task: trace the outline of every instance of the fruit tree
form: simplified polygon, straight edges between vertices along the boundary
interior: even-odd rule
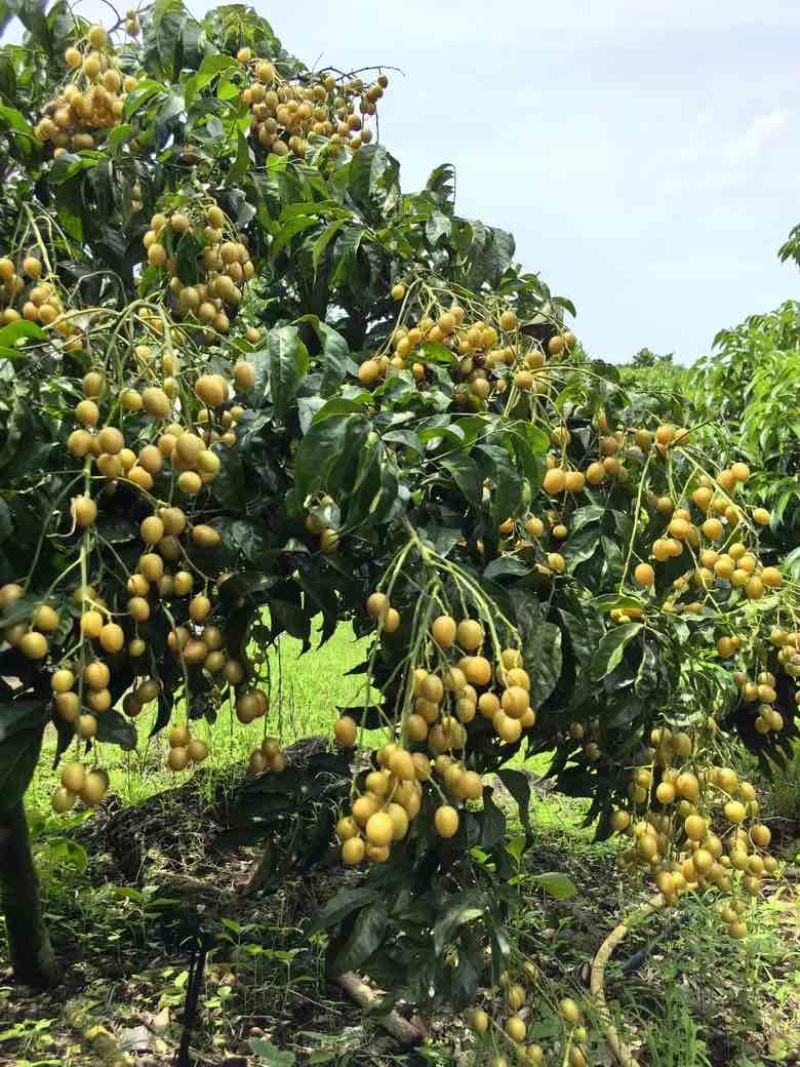
[[[0,50],[0,367],[5,385],[0,406],[0,790],[5,916],[18,975],[33,982],[52,979],[53,965],[37,904],[21,803],[48,728],[59,736],[52,802],[56,812],[101,802],[108,785],[102,758],[108,745],[137,746],[141,710],[155,704],[170,768],[182,774],[209,754],[193,724],[231,714],[252,725],[254,750],[235,825],[280,834],[293,822],[292,863],[329,859],[336,838],[342,863],[369,868],[360,886],[346,886],[320,915],[337,944],[336,968],[364,966],[415,999],[468,1003],[487,966],[503,972],[515,858],[505,846],[506,814],[493,795],[501,781],[527,818],[529,785],[511,758],[549,750],[560,789],[591,798],[590,820],[627,840],[621,860],[653,882],[668,905],[695,889],[717,888],[723,922],[734,937],[745,931],[746,900],[773,866],[753,789],[728,766],[735,735],[765,759],[779,758],[795,731],[800,644],[797,591],[762,535],[773,519],[752,492],[749,466],[688,424],[688,413],[622,385],[614,367],[589,359],[565,319],[574,309],[516,263],[510,234],[455,214],[452,168],[438,166],[420,193],[401,191],[398,163],[376,137],[375,116],[389,81],[383,71],[308,70],[283,49],[268,24],[244,6],[220,7],[198,22],[175,0],[161,0],[108,28],[85,23],[64,5],[13,4],[26,29],[25,43]],[[271,681],[263,650],[287,632],[309,645],[316,616],[325,641],[344,618],[371,639],[358,706],[332,710],[329,750],[295,767],[271,729]]]

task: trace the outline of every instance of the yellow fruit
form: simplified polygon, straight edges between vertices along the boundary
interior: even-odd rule
[[[125,641],[124,631],[118,624],[112,623],[107,623],[102,628],[99,635],[100,644],[106,652],[113,654],[120,651],[124,647]]]
[[[440,837],[447,839],[452,838],[458,832],[459,820],[458,812],[451,805],[443,805],[436,809],[434,817],[434,826],[437,833]]]
[[[194,738],[189,743],[187,747],[187,751],[190,758],[193,762],[198,763],[202,762],[207,758],[209,751],[207,743],[203,740],[198,738]]]
[[[221,542],[221,537],[219,533],[215,528],[205,524],[198,524],[192,528],[192,541],[201,547],[206,548],[211,548],[216,546]]]
[[[175,747],[170,749],[167,758],[167,763],[171,770],[178,772],[184,769],[189,765],[190,759],[187,747]]]
[[[213,374],[207,374],[199,376],[195,385],[195,392],[199,399],[209,407],[218,407],[224,403],[227,395],[227,387],[221,375]]]
[[[363,839],[357,836],[353,836],[344,841],[342,845],[342,859],[345,864],[350,866],[354,866],[362,862],[365,856],[366,848]]]
[[[458,623],[456,634],[456,641],[461,648],[468,652],[473,652],[478,650],[482,645],[484,638],[484,631],[482,625],[477,620],[471,619],[465,619]]]
[[[43,634],[35,632],[30,632],[23,635],[18,646],[20,650],[27,658],[36,660],[42,659],[47,655],[48,649],[48,644],[47,640]]]
[[[431,636],[438,646],[443,649],[450,648],[455,642],[457,634],[457,627],[456,622],[450,615],[442,615],[435,619],[431,627]]]
[[[527,1030],[525,1023],[519,1016],[512,1016],[507,1020],[505,1028],[508,1035],[513,1041],[520,1042],[524,1040]]]
[[[236,386],[237,392],[248,392],[254,388],[256,381],[256,373],[254,365],[246,361],[241,361],[234,366],[233,371],[234,382]]]
[[[77,799],[76,794],[62,785],[54,790],[51,800],[51,806],[56,813],[61,814],[68,812],[74,807]]]
[[[32,626],[41,631],[47,633],[51,633],[58,629],[60,619],[59,615],[54,609],[47,605],[42,605],[34,610],[32,617]]]
[[[390,844],[393,839],[394,829],[394,825],[392,819],[388,813],[382,812],[377,812],[368,819],[365,829],[367,840],[370,844],[380,847],[383,847]]]
[[[646,588],[653,586],[655,575],[652,566],[646,563],[639,563],[634,570],[634,577],[636,582]]]
[[[390,602],[388,597],[384,593],[376,592],[370,595],[367,601],[366,606],[367,613],[374,621],[384,620],[390,607]]]
[[[559,1012],[564,1022],[571,1026],[575,1026],[579,1024],[581,1020],[581,1012],[579,1007],[573,998],[563,998],[559,1004]]]
[[[347,747],[352,747],[355,743],[357,735],[357,726],[355,721],[349,716],[342,716],[334,723],[334,736],[339,743]]]

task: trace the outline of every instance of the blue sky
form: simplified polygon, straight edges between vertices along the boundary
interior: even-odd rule
[[[368,0],[306,0],[292,5],[258,5],[288,49],[308,63],[353,68],[381,62],[400,67],[381,106],[381,139],[401,161],[404,188],[417,187],[437,163],[448,160],[457,166],[457,210],[514,231],[519,259],[577,305],[576,329],[591,354],[621,361],[645,345],[688,362],[707,352],[715,331],[800,293],[796,267],[778,264],[776,250],[792,225],[800,221],[800,95],[797,62],[800,39],[800,4],[791,0],[550,0],[407,0],[390,5]],[[89,18],[104,10],[98,0],[88,0],[77,8]],[[199,14],[210,4],[189,5]]]

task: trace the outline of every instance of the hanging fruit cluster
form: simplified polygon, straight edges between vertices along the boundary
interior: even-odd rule
[[[85,40],[67,48],[64,57],[67,67],[73,72],[71,78],[58,94],[44,106],[43,114],[35,130],[38,139],[53,146],[55,159],[71,148],[77,151],[96,148],[99,134],[121,124],[126,96],[137,87],[137,78],[123,73],[109,47],[108,34],[100,25],[90,26]]]
[[[732,937],[746,936],[746,897],[759,895],[762,877],[776,871],[777,861],[765,852],[772,836],[768,827],[758,820],[759,806],[754,786],[731,768],[713,763],[687,732],[671,730],[666,726],[653,729],[643,762],[632,772],[629,792],[634,807],[633,816],[621,808],[612,815],[612,829],[630,835],[630,848],[620,857],[623,865],[647,867],[666,903],[673,906],[686,891],[714,889],[727,898],[720,905],[720,914]]]
[[[243,298],[244,287],[256,272],[246,244],[237,236],[219,205],[209,198],[206,202],[188,197],[184,209],[154,214],[143,240],[150,265],[167,276],[171,311],[178,319],[202,325],[201,335],[210,340],[217,334],[227,334]]]
[[[80,345],[78,328],[70,319],[64,316],[64,305],[59,285],[54,278],[43,277],[43,263],[37,254],[29,253],[17,264],[8,256],[0,256],[0,326],[8,325],[21,320],[32,322],[44,327],[53,326],[61,337],[65,338],[65,346],[69,349]]]
[[[237,54],[237,60],[246,68],[250,81],[241,91],[241,100],[250,110],[250,131],[253,138],[265,151],[281,156],[305,157],[314,138],[325,138],[332,146],[355,151],[372,140],[372,129],[366,125],[366,117],[375,115],[377,103],[388,84],[388,78],[381,73],[373,84],[367,84],[360,78],[343,79],[328,75],[313,80],[307,77],[294,81],[285,81],[271,61],[253,56],[251,49],[244,47]]]
[[[471,1009],[467,1015],[467,1022],[477,1039],[480,1058],[476,1061],[491,1067],[508,1067],[512,1063],[528,1064],[534,1067],[550,1062],[547,1057],[550,1050],[530,1039],[531,1024],[539,1021],[541,1014],[543,976],[536,964],[525,959],[514,973],[504,972],[499,978],[498,987],[482,1004]],[[570,1067],[586,1067],[588,1060],[587,1042],[589,1036],[586,1019],[577,1001],[569,996],[560,1000],[554,1010],[559,1022],[559,1047],[551,1050],[557,1061]],[[546,999],[550,1001],[549,988]]]
[[[442,839],[454,838],[460,826],[459,807],[481,801],[484,781],[470,758],[470,732],[493,735],[500,744],[514,745],[537,721],[530,697],[531,681],[516,647],[501,648],[486,606],[472,589],[471,596],[487,612],[483,619],[442,614],[428,621],[427,628],[415,642],[405,677],[403,709],[396,724],[386,719],[394,738],[374,753],[372,769],[356,778],[350,814],[343,817],[337,827],[344,862],[355,865],[365,858],[381,864],[389,859],[392,844],[403,840],[429,797],[434,831]],[[401,625],[401,616],[385,592],[375,591],[366,602],[366,614],[378,625],[378,636],[395,633]],[[356,721],[345,713],[334,725],[334,736],[341,745],[353,746],[357,739]],[[458,586],[461,577],[455,569],[447,570]]]
[[[79,760],[64,764],[60,778],[61,784],[54,790],[51,800],[53,810],[60,815],[72,810],[79,798],[87,807],[95,807],[100,803],[108,790],[109,780],[107,772],[98,766],[88,770]]]
[[[513,385],[521,392],[548,395],[554,383],[547,365],[547,355],[574,348],[578,341],[573,332],[555,335],[546,346],[520,333],[517,313],[509,307],[493,312],[494,324],[485,317],[473,316],[457,302],[445,305],[431,292],[426,311],[416,322],[405,312],[390,339],[392,355],[379,354],[362,362],[357,373],[362,386],[373,387],[393,369],[400,371],[408,369],[419,384],[434,380],[436,372],[446,365],[456,386],[453,398],[458,407],[482,407],[491,396],[503,394]],[[406,301],[409,294],[404,283],[396,283],[392,290],[393,299]],[[553,341],[560,342],[561,347],[551,347]]]

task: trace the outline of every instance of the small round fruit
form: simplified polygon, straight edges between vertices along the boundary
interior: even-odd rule
[[[363,861],[366,851],[366,847],[362,838],[354,835],[343,842],[341,852],[343,861],[346,865],[351,866],[357,865]]]
[[[68,812],[73,808],[76,802],[77,798],[76,794],[64,786],[60,786],[54,790],[51,800],[51,806],[56,813],[61,814]]]
[[[337,741],[346,747],[352,747],[355,743],[357,735],[357,726],[355,720],[349,716],[342,716],[334,723],[334,735]]]
[[[76,761],[65,764],[62,770],[61,777],[61,785],[68,790],[75,794],[79,793],[84,784],[86,773],[83,765]]]
[[[170,769],[176,772],[182,771],[189,765],[190,759],[188,749],[182,746],[170,749],[167,758],[167,762]]]
[[[455,642],[457,634],[457,625],[455,619],[448,615],[441,615],[435,619],[431,627],[431,635],[436,644],[443,649],[450,648]]]
[[[365,830],[367,841],[371,844],[380,847],[389,845],[393,839],[394,833],[394,825],[392,819],[388,813],[384,812],[377,812],[368,819]]]
[[[207,743],[203,740],[198,738],[193,738],[189,743],[187,747],[188,754],[191,760],[196,763],[201,763],[207,758],[209,751]]]
[[[36,632],[30,632],[25,634],[21,639],[18,646],[21,652],[28,658],[34,660],[38,660],[42,659],[47,655],[48,649],[48,643],[46,638],[43,634]]]
[[[459,819],[458,812],[451,805],[443,805],[436,809],[434,817],[434,826],[437,833],[440,837],[447,839],[454,837],[458,830],[459,824]]]
[[[95,806],[102,800],[106,793],[108,788],[108,781],[106,773],[94,770],[87,774],[84,782],[79,794],[83,802],[89,806]]]

